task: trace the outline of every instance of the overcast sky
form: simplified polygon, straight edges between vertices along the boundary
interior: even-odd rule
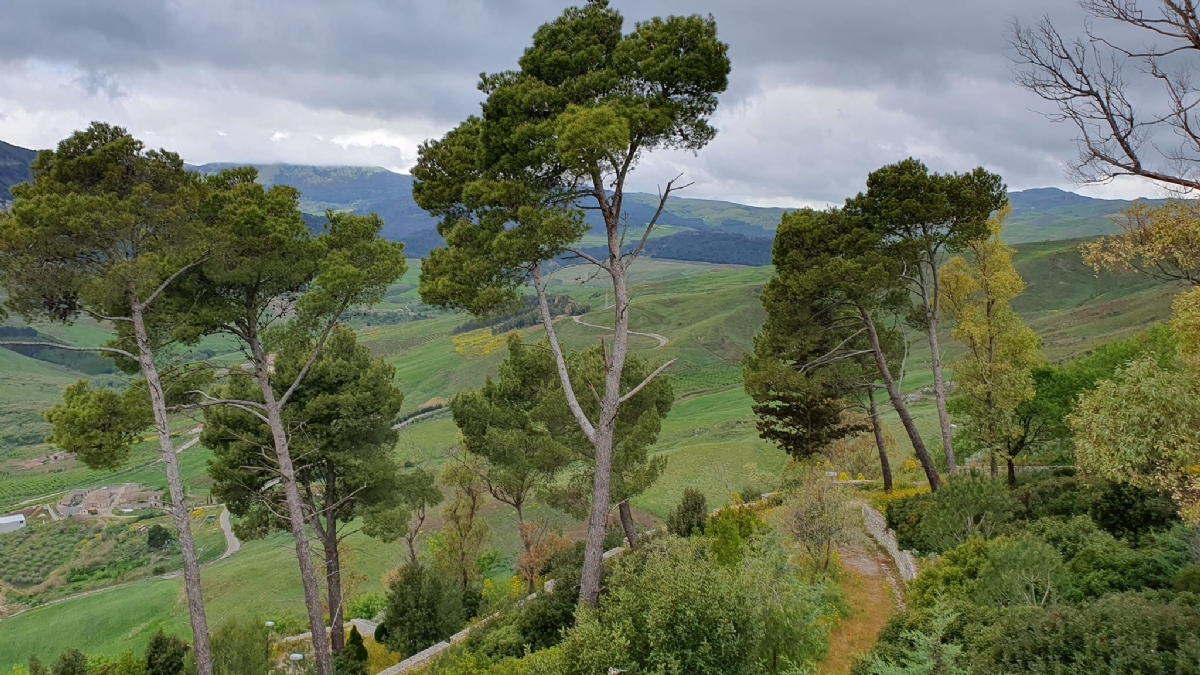
[[[33,148],[47,147],[94,119],[121,124],[152,146],[175,150],[191,163],[218,161],[368,164],[405,172],[413,163],[418,142],[441,134],[478,109],[477,74],[512,68],[538,25],[557,16],[567,2],[551,0],[5,0],[0,6],[0,140]],[[1011,189],[1054,185],[1097,196],[1122,197],[1153,193],[1153,189],[1131,181],[1080,190],[1065,179],[1061,162],[1074,156],[1073,129],[1044,119],[1045,104],[1012,84],[1005,51],[1010,20],[1035,20],[1047,11],[1066,29],[1083,22],[1072,0],[613,0],[628,23],[659,14],[712,13],[732,58],[731,85],[714,120],[720,134],[700,154],[653,155],[635,173],[633,187],[650,191],[680,170],[697,183],[686,195],[765,205],[835,204],[862,188],[868,171],[911,155],[939,170],[965,170],[981,164],[1003,176]]]

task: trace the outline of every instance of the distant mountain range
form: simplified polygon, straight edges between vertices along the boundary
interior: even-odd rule
[[[324,166],[269,164],[256,166],[263,185],[287,184],[301,191],[301,208],[310,224],[317,227],[327,209],[379,214],[385,222],[384,237],[406,242],[409,255],[421,256],[442,243],[434,228],[437,222],[417,206],[411,196],[413,177],[376,167]],[[770,241],[785,209],[748,206],[725,201],[672,197],[658,222],[681,231],[648,242],[646,252],[654,257],[764,265],[770,260]],[[1070,239],[1112,233],[1116,227],[1110,217],[1130,205],[1130,201],[1094,199],[1055,188],[1039,188],[1009,193],[1013,212],[1005,231],[1005,239],[1012,243]],[[29,179],[29,164],[36,152],[0,142],[0,202],[9,200],[9,186]],[[627,196],[625,208],[631,223],[644,223],[653,215],[658,200],[654,194],[634,193]],[[213,163],[189,167],[201,173],[212,173],[238,164]],[[588,213],[594,227],[600,224],[595,212]]]

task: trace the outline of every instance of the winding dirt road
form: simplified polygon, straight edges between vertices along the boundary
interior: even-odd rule
[[[659,344],[656,348],[660,348],[666,345],[669,341],[667,337],[658,334],[638,332],[630,330],[628,334],[632,335],[648,337],[658,340]],[[614,331],[614,328],[607,327],[589,323],[581,320],[580,316],[576,315],[571,316],[575,323],[585,326],[608,331]]]

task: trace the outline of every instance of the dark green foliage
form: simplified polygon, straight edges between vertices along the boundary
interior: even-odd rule
[[[51,675],[88,675],[87,657],[80,651],[73,649],[62,652],[51,668]]]
[[[214,675],[244,675],[252,673],[269,673],[271,664],[271,640],[269,630],[263,621],[256,618],[246,620],[226,619],[211,635],[211,647]]]
[[[1145,532],[1163,529],[1179,521],[1178,505],[1167,492],[1147,489],[1127,484],[1108,481],[1102,484],[1099,494],[1089,509],[1089,514],[1101,527],[1115,536],[1136,540]]]
[[[188,644],[176,636],[168,636],[160,629],[151,638],[147,645],[145,653],[146,667],[146,675],[182,675],[184,668],[184,658],[189,650]]]
[[[1200,564],[1194,563],[1190,563],[1179,569],[1173,580],[1173,586],[1176,591],[1181,592],[1186,592],[1200,595]]]
[[[410,656],[452,635],[463,624],[463,612],[461,595],[457,587],[446,582],[420,562],[410,562],[401,567],[396,579],[388,589],[388,601],[384,619],[374,636],[389,648],[405,657]]]
[[[50,675],[50,673],[46,666],[38,659],[36,655],[30,655],[28,662],[30,675]]]
[[[147,545],[150,550],[161,550],[170,544],[171,540],[171,534],[167,529],[158,524],[153,524],[147,530]]]
[[[1017,506],[1012,499],[1006,486],[999,482],[978,474],[964,474],[952,478],[934,495],[920,495],[892,502],[888,507],[888,523],[896,530],[900,547],[925,552],[942,552],[961,544],[973,536],[989,537],[998,531],[999,527],[1012,518]]]
[[[680,504],[667,516],[666,525],[668,532],[677,536],[686,537],[696,534],[702,534],[709,515],[704,494],[698,490],[691,488],[685,488]]]
[[[1195,596],[1183,596],[1172,601],[1149,594],[1112,594],[1093,603],[1047,611],[1030,608],[1014,609],[1001,612],[994,624],[983,631],[973,649],[977,674],[1035,672],[1089,675],[1094,673],[1161,674],[1194,673],[1200,671],[1200,610]]]
[[[133,383],[124,392],[93,388],[88,381],[82,380],[67,387],[63,394],[63,402],[42,414],[54,429],[47,441],[67,451],[76,453],[81,462],[93,469],[111,469],[121,466],[127,459],[131,445],[141,440],[143,432],[154,422],[145,389]]]
[[[369,655],[362,637],[355,626],[351,630],[347,638],[345,646],[341,652],[335,656],[333,661],[334,675],[367,675],[367,670]]]

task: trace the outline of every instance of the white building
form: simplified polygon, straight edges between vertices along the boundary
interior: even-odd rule
[[[22,514],[8,516],[0,516],[0,533],[5,533],[15,531],[26,527],[26,517]]]

